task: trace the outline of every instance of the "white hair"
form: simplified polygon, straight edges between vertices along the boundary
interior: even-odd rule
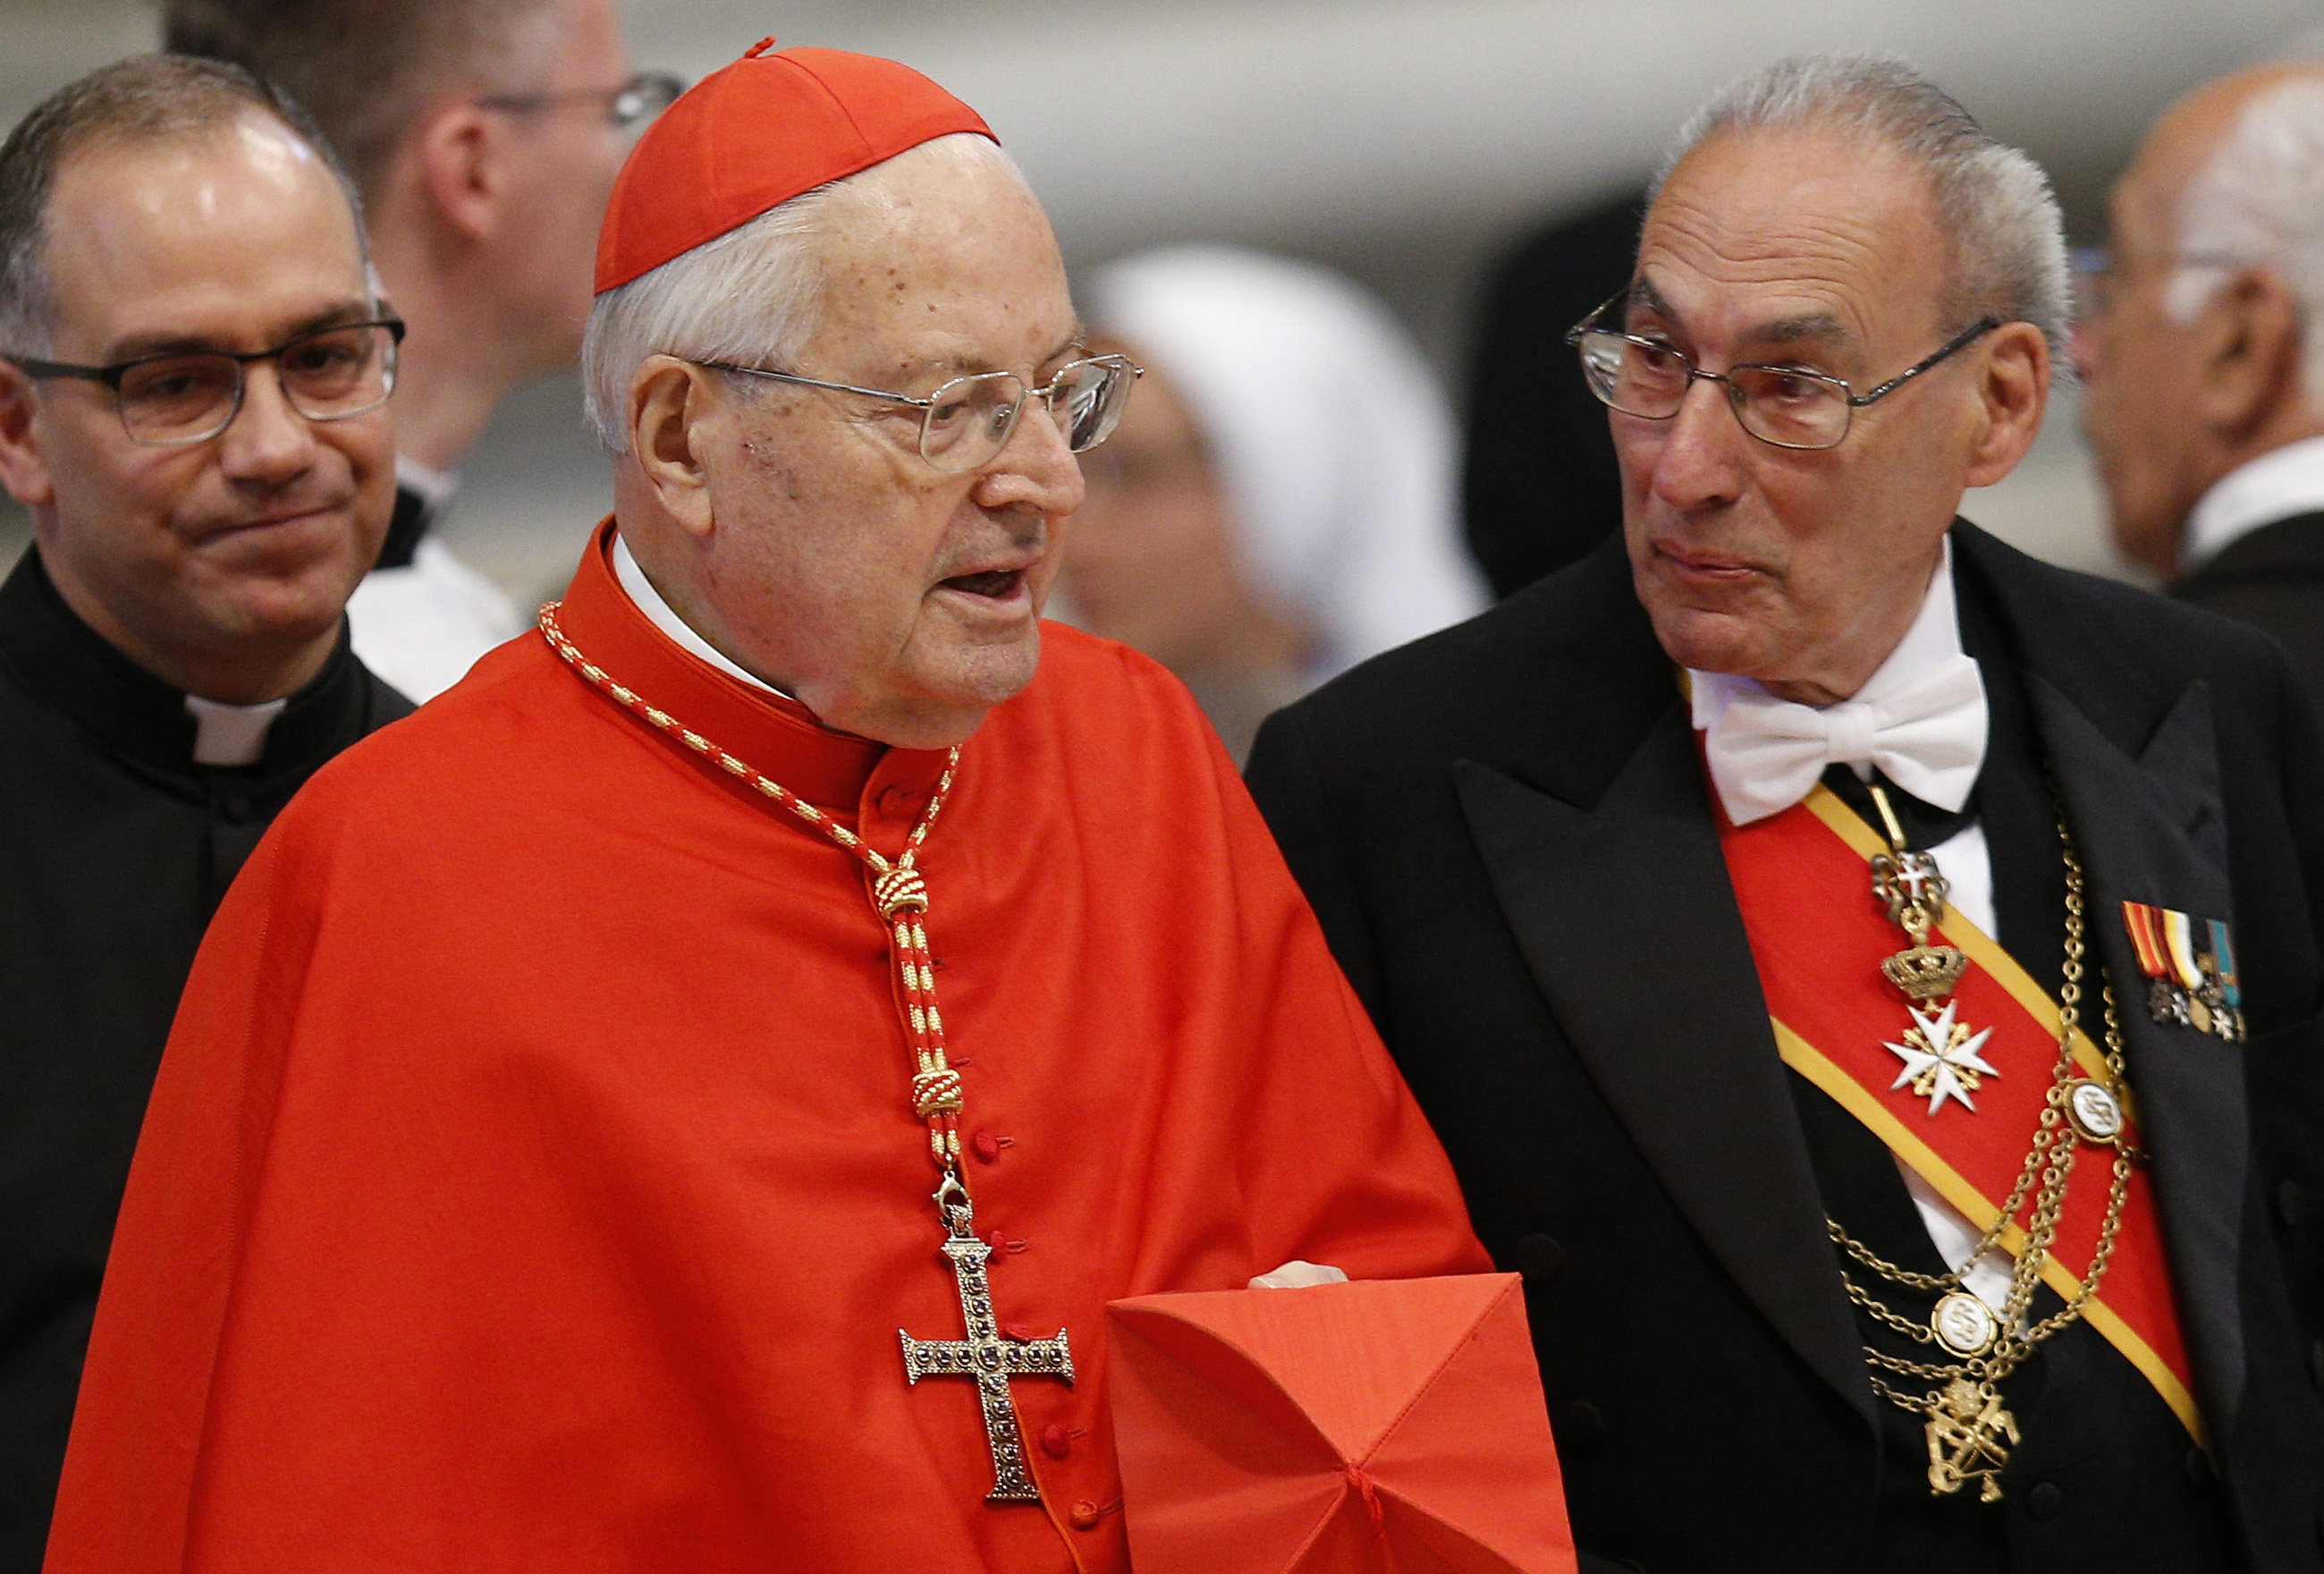
[[[2301,312],[2302,388],[2310,403],[2324,406],[2324,80],[2303,77],[2282,83],[2250,100],[2205,166],[2189,180],[2177,206],[2180,261],[2166,287],[2163,304],[2173,320],[2188,325],[2238,269],[2265,266],[2282,277]]]
[[[835,209],[846,201],[878,201],[885,194],[882,174],[900,161],[922,156],[960,163],[996,162],[1021,181],[1014,162],[994,142],[976,133],[955,133],[929,141],[857,174],[811,190],[596,298],[586,328],[580,357],[586,412],[603,443],[616,455],[628,452],[629,389],[639,367],[651,355],[788,371],[819,326],[824,286],[822,244],[842,220]]]
[[[1865,135],[1894,150],[1927,176],[1949,243],[1949,280],[1939,308],[1950,329],[1963,329],[1982,317],[2031,322],[2045,335],[2061,374],[2068,366],[2067,338],[2071,325],[2071,288],[2062,218],[2047,176],[2027,154],[1993,140],[1953,97],[1898,57],[1873,54],[1828,54],[1789,58],[1728,85],[1693,114],[1673,141],[1654,182],[1656,192],[1684,155],[1717,132],[1826,128]]]

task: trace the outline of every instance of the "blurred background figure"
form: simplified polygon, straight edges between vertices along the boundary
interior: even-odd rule
[[[2111,197],[2111,246],[2090,276],[2089,311],[2077,337],[2087,393],[2085,418],[2121,550],[2168,582],[2178,597],[2255,623],[2283,643],[2314,697],[2324,703],[2324,60],[2276,65],[2231,76],[2188,96],[2158,120]]]
[[[596,232],[613,181],[638,129],[679,91],[676,77],[632,71],[613,0],[412,0],[389,6],[364,0],[170,0],[163,9],[165,48],[233,61],[282,87],[312,113],[362,190],[384,294],[409,323],[396,409],[399,493],[393,525],[378,565],[349,604],[355,649],[369,666],[413,699],[424,700],[457,681],[479,654],[527,626],[510,597],[429,532],[456,485],[458,468],[504,394],[574,362],[589,305]]]
[[[1645,193],[1638,191],[1546,224],[1523,238],[1487,277],[1473,331],[1462,487],[1464,539],[1499,599],[1580,559],[1620,527],[1620,477],[1604,407],[1582,380],[1567,375],[1565,334],[1628,282],[1645,208]]]
[[[1082,304],[1104,348],[1121,347],[1147,371],[1119,430],[1104,447],[1082,456],[1088,495],[1072,527],[1065,571],[1073,617],[1087,628],[1144,651],[1185,680],[1239,764],[1265,716],[1351,664],[1480,611],[1488,596],[1455,529],[1454,421],[1433,371],[1407,333],[1384,306],[1345,278],[1314,265],[1237,248],[1185,245],[1137,254],[1097,272]]]

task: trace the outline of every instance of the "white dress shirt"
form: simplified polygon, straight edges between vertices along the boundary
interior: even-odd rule
[[[2324,512],[2324,435],[2288,443],[2248,462],[2218,481],[2205,493],[2190,514],[2181,546],[2181,572],[2193,572],[2237,540],[2267,524],[2304,514]]]
[[[1897,690],[1925,670],[1962,654],[1952,574],[1951,543],[1949,536],[1919,613],[1898,646],[1853,699],[1868,704]],[[1991,855],[1982,826],[1973,819],[1964,829],[1930,850],[1949,885],[1948,904],[1989,937],[1997,931]],[[1900,1159],[1896,1164],[1934,1245],[1950,1267],[1963,1267],[1981,1232]],[[1690,671],[1690,696],[1695,727],[1707,728],[1739,694],[1763,691],[1754,681],[1729,675]],[[2013,1258],[1997,1246],[1965,1274],[1966,1287],[1998,1313],[2006,1302]],[[1975,755],[1981,765],[1990,730],[1981,708],[1976,720]],[[1873,769],[1868,762],[1854,765],[1859,776],[1869,781]],[[2008,1069],[2021,1075],[2042,1075],[2048,1068]],[[1899,1000],[1897,1031],[1907,1024]]]

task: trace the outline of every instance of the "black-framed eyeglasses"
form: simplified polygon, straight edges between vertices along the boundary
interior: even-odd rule
[[[641,71],[617,88],[524,94],[493,94],[475,100],[480,106],[512,114],[536,113],[560,107],[602,106],[614,128],[632,131],[668,107],[686,88],[685,79],[667,71]]]
[[[315,329],[259,352],[198,351],[164,352],[101,366],[68,364],[20,356],[5,357],[34,380],[73,379],[99,383],[111,389],[123,426],[133,441],[153,447],[186,446],[213,439],[229,427],[244,403],[248,366],[271,360],[286,402],[299,415],[317,422],[342,421],[371,412],[385,403],[394,389],[398,347],[406,329],[401,319],[385,317]]]
[[[1069,450],[1078,455],[1096,447],[1115,431],[1141,368],[1124,355],[1108,354],[1073,362],[1061,368],[1047,384],[1034,388],[1012,372],[983,373],[951,379],[925,397],[823,380],[786,372],[715,362],[698,363],[725,372],[877,399],[921,411],[918,451],[934,468],[954,474],[980,468],[1004,451],[1027,402],[1038,399],[1056,423]]]
[[[1569,330],[1566,342],[1577,347],[1589,388],[1603,403],[1622,413],[1658,421],[1674,419],[1696,380],[1723,384],[1730,407],[1746,433],[1772,446],[1804,451],[1834,448],[1848,435],[1855,411],[1882,400],[2001,324],[2001,319],[1985,317],[1900,375],[1860,395],[1845,380],[1795,366],[1741,363],[1722,373],[1703,372],[1688,356],[1666,342],[1599,325],[1600,319],[1631,299],[1627,288]]]

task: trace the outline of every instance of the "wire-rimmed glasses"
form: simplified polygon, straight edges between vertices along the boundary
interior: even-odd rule
[[[1621,413],[1659,421],[1674,419],[1697,379],[1721,384],[1738,421],[1748,434],[1774,447],[1814,451],[1835,447],[1847,437],[1856,410],[1870,405],[1916,378],[2001,324],[1998,318],[1984,317],[1931,355],[1885,383],[1860,395],[1843,379],[1794,366],[1740,363],[1721,373],[1703,372],[1688,356],[1667,342],[1602,326],[1599,320],[1630,299],[1628,288],[1586,317],[1565,337],[1578,349],[1588,386],[1601,402]]]
[[[685,91],[685,79],[672,72],[642,70],[619,87],[557,92],[486,95],[475,100],[480,106],[512,114],[533,113],[564,106],[602,105],[613,126],[622,131],[633,130],[665,109]]]
[[[921,411],[918,452],[936,468],[959,474],[988,465],[1006,448],[1027,402],[1038,399],[1056,421],[1069,450],[1078,455],[1096,447],[1116,430],[1134,384],[1144,371],[1126,356],[1108,354],[1068,363],[1041,387],[1032,387],[1016,374],[1003,371],[976,374],[949,380],[925,397],[824,380],[786,372],[715,362],[699,363],[724,372],[877,399]]]
[[[398,347],[406,329],[402,320],[391,317],[319,328],[259,352],[183,351],[155,354],[101,366],[62,363],[20,356],[5,357],[34,380],[73,379],[99,383],[111,389],[124,429],[134,442],[153,447],[188,446],[215,438],[229,427],[244,403],[248,366],[272,360],[286,403],[301,417],[318,422],[342,421],[367,413],[384,405],[394,389]]]

